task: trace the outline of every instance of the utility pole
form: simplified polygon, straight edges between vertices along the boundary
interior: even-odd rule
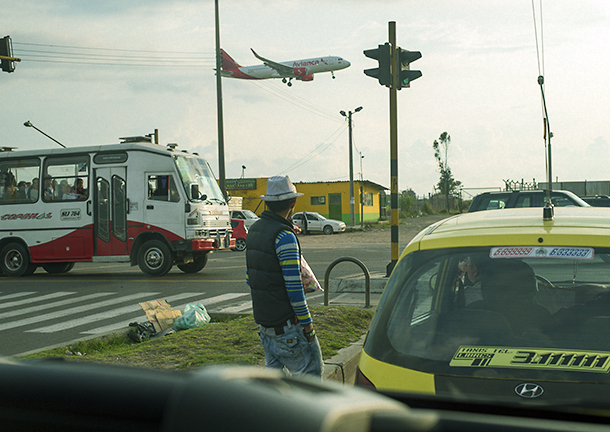
[[[348,111],[347,116],[344,111],[340,111],[340,114],[348,118],[349,138],[349,171],[350,193],[350,218],[352,228],[355,224],[355,199],[354,195],[353,172],[353,161],[352,138],[352,114],[358,112],[364,108],[359,107],[354,110],[354,112]]]
[[[215,0],[215,31],[216,53],[216,76],[217,98],[218,150],[219,168],[219,185],[225,199],[228,200],[228,196],[226,190],[225,159],[224,154],[224,138],[223,117],[221,69],[222,69],[222,59],[220,51],[219,9],[218,0]]]

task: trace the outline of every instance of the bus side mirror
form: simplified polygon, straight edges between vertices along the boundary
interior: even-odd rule
[[[192,184],[191,187],[191,199],[199,199],[199,188],[198,184]]]

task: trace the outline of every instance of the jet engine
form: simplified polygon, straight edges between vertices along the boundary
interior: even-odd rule
[[[314,77],[314,75],[312,74],[305,74],[307,75],[303,75],[297,78],[298,79],[302,81],[313,81]]]

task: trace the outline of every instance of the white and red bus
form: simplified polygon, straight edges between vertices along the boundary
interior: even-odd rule
[[[234,246],[228,206],[207,161],[197,155],[175,150],[174,143],[165,147],[157,144],[132,142],[109,145],[27,151],[12,151],[9,147],[0,152],[0,271],[7,276],[30,275],[40,266],[50,273],[62,273],[71,270],[76,262],[131,262],[148,275],[163,276],[175,264],[186,273],[198,272],[206,265],[209,252]]]

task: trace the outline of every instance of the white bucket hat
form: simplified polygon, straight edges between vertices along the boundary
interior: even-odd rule
[[[304,195],[302,193],[298,193],[295,186],[290,180],[288,176],[276,176],[268,178],[267,184],[267,195],[261,195],[261,199],[264,201],[281,201],[296,198]]]

